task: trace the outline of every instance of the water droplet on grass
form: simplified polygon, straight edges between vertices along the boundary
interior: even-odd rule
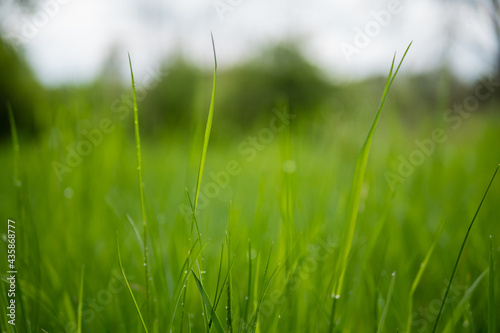
[[[64,196],[69,199],[73,197],[74,193],[73,189],[71,187],[67,187],[64,191]]]
[[[282,168],[284,172],[290,174],[295,172],[296,168],[296,162],[293,160],[287,160],[283,162]]]

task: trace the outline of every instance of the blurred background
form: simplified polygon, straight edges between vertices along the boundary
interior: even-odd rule
[[[500,39],[497,1],[434,0],[412,1],[247,1],[243,0],[139,1],[88,1],[66,0],[30,1],[4,0],[0,5],[1,59],[1,79],[0,112],[3,138],[6,133],[6,101],[10,102],[16,111],[20,129],[35,134],[46,128],[57,109],[50,101],[61,102],[60,97],[83,90],[89,95],[89,102],[110,104],[123,93],[128,93],[129,81],[127,53],[131,55],[138,84],[143,80],[147,96],[140,107],[148,111],[143,117],[144,126],[152,129],[173,128],[190,120],[198,98],[205,102],[208,95],[213,58],[211,50],[210,31],[215,35],[220,72],[220,86],[217,105],[221,119],[237,127],[247,127],[263,112],[273,107],[277,99],[288,98],[293,108],[315,112],[320,109],[349,109],[349,94],[357,95],[364,89],[363,96],[369,98],[372,82],[386,75],[394,51],[401,55],[411,40],[413,45],[404,67],[405,93],[393,97],[406,104],[402,112],[412,113],[409,106],[431,113],[436,112],[438,96],[447,96],[441,101],[445,107],[463,95],[482,77],[499,77]]]

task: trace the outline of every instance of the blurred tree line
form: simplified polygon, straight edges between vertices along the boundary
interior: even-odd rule
[[[268,115],[278,103],[286,102],[293,113],[307,115],[316,112],[346,112],[373,111],[377,106],[385,81],[383,77],[345,84],[336,84],[302,55],[298,46],[292,43],[282,43],[263,51],[260,56],[228,69],[219,71],[216,101],[217,121],[232,131],[243,132],[250,129],[255,122]],[[26,135],[36,135],[54,125],[53,121],[57,114],[66,113],[69,109],[94,113],[98,119],[108,109],[123,107],[125,94],[131,100],[130,84],[119,80],[118,75],[109,74],[111,66],[105,66],[102,74],[91,83],[83,86],[64,86],[57,88],[45,88],[38,82],[21,54],[17,54],[11,47],[0,39],[0,111],[2,140],[10,134],[6,105],[12,105],[20,132]],[[144,111],[140,124],[148,131],[182,130],[194,122],[204,119],[209,104],[212,80],[212,70],[203,70],[179,56],[172,61],[163,65],[162,72],[169,73],[160,79],[140,102],[140,109]],[[404,117],[441,112],[455,101],[459,101],[469,94],[473,93],[475,85],[466,85],[455,80],[450,72],[443,71],[404,77],[400,77],[391,94],[391,100]],[[371,106],[371,110],[364,110],[362,105]],[[74,121],[79,120],[78,113]]]

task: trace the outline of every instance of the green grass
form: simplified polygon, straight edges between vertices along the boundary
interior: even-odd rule
[[[175,133],[139,133],[140,120],[148,118],[148,110],[134,103],[133,116],[122,121],[113,117],[106,104],[96,111],[91,107],[57,113],[51,126],[35,140],[20,132],[0,145],[0,212],[19,223],[18,275],[24,310],[18,307],[19,321],[15,328],[6,324],[6,283],[2,283],[0,322],[2,332],[211,332],[324,332],[331,328],[332,289],[339,296],[334,315],[334,332],[364,332],[431,331],[436,322],[440,305],[446,303],[440,318],[440,327],[452,332],[492,332],[499,288],[494,273],[499,248],[489,241],[489,235],[500,235],[500,206],[495,203],[500,195],[499,181],[493,181],[465,241],[463,237],[493,171],[500,159],[499,136],[500,118],[494,113],[478,112],[466,119],[458,132],[448,128],[439,114],[408,128],[399,118],[398,105],[385,98],[397,70],[391,73],[375,120],[365,141],[376,104],[359,98],[359,107],[345,112],[328,109],[313,113],[300,113],[290,104],[287,112],[296,115],[285,131],[278,133],[250,160],[237,147],[269,126],[273,116],[271,112],[245,134],[229,131],[216,111],[214,75],[207,121],[206,103],[200,105],[199,117],[192,126]],[[51,168],[51,162],[64,160],[66,146],[83,138],[74,125],[83,118],[94,124],[105,118],[113,119],[114,130],[60,182]],[[414,140],[427,138],[435,127],[444,127],[449,138],[393,191],[384,177],[401,155],[407,157],[415,148]],[[202,196],[208,183],[217,183],[212,176],[225,170],[229,161],[237,161],[241,170],[206,203]],[[6,252],[0,250],[0,268],[5,272]],[[194,216],[185,216],[181,206],[193,207]],[[71,102],[86,105],[84,96]],[[495,110],[495,103],[480,108]],[[292,161],[295,168],[283,168]],[[3,222],[0,233],[7,233]]]

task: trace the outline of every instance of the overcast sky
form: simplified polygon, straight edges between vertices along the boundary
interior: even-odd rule
[[[201,64],[208,66],[213,64],[210,36],[210,30],[214,34],[220,68],[258,54],[261,47],[283,39],[291,38],[300,40],[304,53],[335,80],[350,80],[387,72],[394,51],[401,55],[410,41],[414,42],[405,66],[406,73],[436,69],[446,59],[461,78],[470,79],[486,74],[491,71],[495,62],[496,43],[486,10],[476,10],[449,1],[427,0],[400,1],[396,0],[380,1],[356,0],[346,1],[306,0],[168,0],[41,0],[28,12],[13,5],[11,0],[4,0],[0,6],[1,28],[4,37],[18,44],[40,79],[48,85],[89,81],[101,71],[112,50],[124,55],[117,66],[127,71],[127,51],[131,54],[137,76],[156,66],[161,60],[180,51]]]

